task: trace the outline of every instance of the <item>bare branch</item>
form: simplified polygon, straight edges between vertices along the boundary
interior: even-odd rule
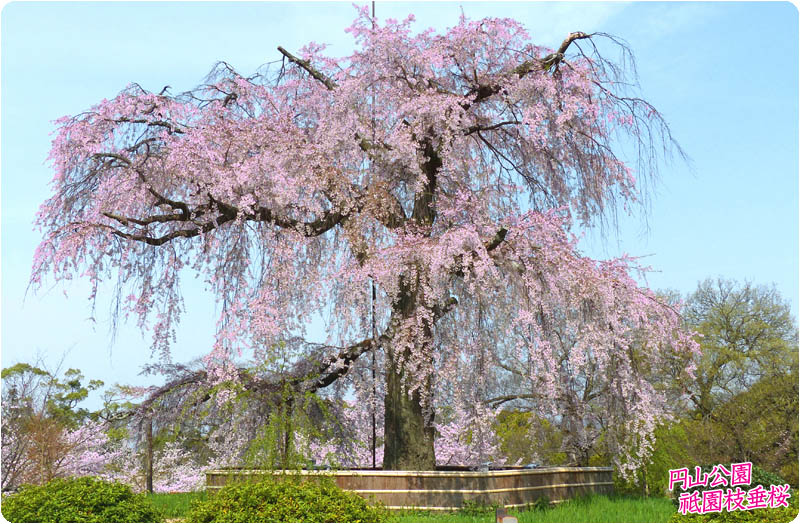
[[[573,32],[568,35],[568,37],[564,40],[555,53],[549,55],[539,62],[544,70],[550,70],[550,68],[557,68],[558,64],[562,61],[569,46],[576,40],[591,38],[592,35],[581,32]]]
[[[522,123],[514,119],[513,121],[505,121],[497,123],[492,125],[484,126],[478,125],[474,125],[468,128],[464,133],[464,135],[469,135],[476,132],[485,131],[495,130],[508,125],[516,125]]]
[[[516,400],[525,399],[537,399],[541,398],[541,395],[533,394],[518,394],[516,395],[507,395],[495,397],[487,400],[486,403],[491,405],[494,408],[496,408],[504,403]]]
[[[338,86],[335,82],[311,66],[309,61],[300,59],[280,46],[277,47],[278,51],[282,53],[289,61],[296,64],[307,72],[313,77],[325,85],[329,90],[333,90]]]

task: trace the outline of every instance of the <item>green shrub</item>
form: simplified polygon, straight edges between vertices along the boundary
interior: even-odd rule
[[[90,477],[55,479],[41,486],[27,485],[21,487],[18,493],[4,497],[0,511],[9,522],[160,522],[162,516],[142,494],[136,494],[126,485]]]
[[[386,522],[389,518],[388,513],[381,505],[371,506],[359,495],[339,489],[330,478],[306,479],[301,480],[294,477],[278,477],[255,483],[229,484],[203,501],[194,502],[187,521],[196,522]]]

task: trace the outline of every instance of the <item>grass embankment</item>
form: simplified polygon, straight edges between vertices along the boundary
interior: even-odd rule
[[[554,507],[535,510],[520,510],[510,509],[509,513],[517,517],[520,522],[667,522],[676,511],[668,498],[640,498],[617,496],[592,496],[566,501]],[[482,512],[478,507],[468,511],[444,512],[405,511],[393,513],[393,522],[495,522],[494,510],[487,509]],[[183,519],[188,514],[191,502],[196,499],[205,499],[206,493],[155,494],[149,495],[152,502],[162,511],[168,519]]]

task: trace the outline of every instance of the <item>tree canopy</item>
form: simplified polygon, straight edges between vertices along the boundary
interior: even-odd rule
[[[718,278],[702,281],[695,292],[688,296],[685,306],[685,318],[701,336],[702,356],[698,358],[694,378],[686,384],[690,404],[688,414],[693,453],[703,464],[715,461],[753,461],[793,482],[797,483],[798,423],[798,341],[797,326],[788,303],[774,287]]]
[[[685,309],[686,320],[702,336],[703,356],[697,364],[696,377],[689,388],[694,409],[702,416],[708,416],[714,408],[753,386],[756,382],[781,377],[797,368],[797,327],[789,306],[774,287],[760,286],[749,283],[739,284],[735,281],[720,278],[705,280],[698,285],[698,289],[687,298]]]
[[[571,33],[556,50],[535,46],[521,25],[510,19],[461,20],[444,34],[412,31],[413,18],[380,24],[363,10],[349,29],[357,48],[348,58],[330,58],[319,44],[310,44],[295,54],[279,47],[282,61],[248,77],[221,62],[197,89],[177,95],[150,92],[135,84],[79,115],[60,118],[50,157],[54,167],[53,196],[43,204],[36,220],[45,237],[35,255],[32,282],[37,285],[48,272],[60,280],[82,275],[96,285],[107,278],[116,281],[115,307],[153,332],[154,346],[167,364],[176,323],[187,306],[181,299],[181,280],[188,268],[202,276],[222,305],[215,344],[205,358],[204,378],[216,383],[240,379],[235,360],[243,353],[303,392],[333,386],[369,403],[382,396],[385,468],[432,469],[437,406],[459,406],[461,424],[485,427],[490,411],[506,401],[537,398],[539,408],[574,418],[577,443],[591,411],[602,410],[622,464],[632,467],[647,453],[655,422],[664,412],[663,398],[640,373],[640,362],[656,362],[696,348],[675,311],[633,280],[636,263],[631,257],[598,262],[579,254],[571,228],[593,226],[613,216],[619,203],[627,209],[639,199],[641,183],[653,178],[662,153],[677,150],[664,119],[636,93],[635,75],[626,76],[631,57],[623,41],[603,34]],[[307,343],[307,325],[320,312],[330,319],[327,344]],[[596,42],[603,39],[623,49],[621,65],[600,56]],[[361,355],[373,353],[375,366]]]

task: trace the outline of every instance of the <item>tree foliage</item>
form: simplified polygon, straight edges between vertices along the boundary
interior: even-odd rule
[[[759,286],[720,278],[716,280],[708,279],[698,285],[698,289],[688,297],[685,307],[686,321],[701,335],[702,355],[696,365],[695,377],[689,387],[692,404],[698,414],[708,417],[714,408],[747,390],[759,381],[781,377],[798,369],[798,343],[797,326],[788,304],[773,287]]]
[[[685,308],[687,321],[701,334],[702,356],[697,361],[695,379],[688,384],[693,420],[689,424],[696,457],[701,463],[743,461],[751,461],[782,475],[793,484],[797,485],[798,413],[798,348],[797,327],[788,304],[773,287],[720,279],[701,282],[697,290],[688,297]]]
[[[675,359],[676,368],[667,367],[654,377],[658,388],[670,392],[676,418],[672,423],[659,429],[652,458],[626,487],[660,492],[665,489],[667,469],[702,464],[726,464],[749,461],[797,486],[798,440],[798,344],[796,323],[788,303],[774,287],[718,278],[703,280],[680,307],[688,326],[698,333],[702,351],[694,357],[695,374],[690,378],[679,371],[681,367],[691,364],[689,360]],[[678,304],[676,293],[672,293],[672,303]]]
[[[2,369],[2,490],[14,489],[22,483],[41,483],[65,474],[93,471],[91,462],[74,463],[75,454],[100,444],[103,436],[93,434],[97,428],[91,421],[92,413],[77,405],[88,396],[89,392],[102,386],[102,381],[92,380],[83,386],[84,377],[78,369],[68,369],[60,379],[59,373],[46,370],[42,364],[19,363]]]

